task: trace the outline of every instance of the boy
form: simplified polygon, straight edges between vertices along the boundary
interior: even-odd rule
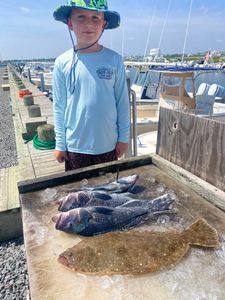
[[[104,29],[112,29],[119,26],[120,18],[119,14],[108,10],[107,5],[107,0],[70,0],[67,4],[57,8],[54,13],[54,18],[68,25],[69,31],[73,31],[76,37],[76,47],[73,42],[73,48],[59,56],[55,61],[53,81],[53,102],[54,118],[56,138],[56,147],[54,153],[56,160],[61,163],[65,161],[65,169],[66,171],[99,163],[102,163],[115,160],[123,155],[127,151],[128,147],[130,123],[129,102],[124,65],[121,56],[115,52],[100,45],[99,41]],[[70,32],[71,40],[74,41]]]

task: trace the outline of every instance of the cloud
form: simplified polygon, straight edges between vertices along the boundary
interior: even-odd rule
[[[29,8],[25,7],[19,7],[20,10],[24,12],[29,13],[31,10]]]

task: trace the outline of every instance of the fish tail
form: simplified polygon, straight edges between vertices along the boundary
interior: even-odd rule
[[[183,232],[184,237],[186,241],[190,244],[195,245],[206,247],[216,247],[220,245],[218,235],[216,229],[209,225],[205,219],[201,218],[192,224],[185,230]]]
[[[150,212],[162,213],[163,212],[170,212],[171,210],[171,205],[174,201],[169,194],[163,194],[165,195],[161,195],[161,196],[150,201],[147,201],[148,209],[149,207]]]

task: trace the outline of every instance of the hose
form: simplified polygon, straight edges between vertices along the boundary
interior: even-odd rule
[[[47,150],[54,149],[55,147],[55,140],[53,141],[45,141],[47,142],[42,141],[38,138],[38,134],[34,134],[36,135],[33,138],[33,145],[35,149],[40,150]]]

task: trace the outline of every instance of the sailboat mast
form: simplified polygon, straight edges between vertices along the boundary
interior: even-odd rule
[[[121,50],[122,54],[122,57],[124,57],[124,48],[125,34],[125,29],[123,25],[122,30],[122,52]]]
[[[153,13],[151,18],[151,22],[150,23],[147,37],[146,44],[144,52],[144,57],[146,57],[148,47],[151,33],[152,31],[153,22],[155,18],[156,11],[157,5],[157,0],[155,0],[154,8]]]
[[[187,38],[188,34],[190,21],[192,9],[193,0],[190,1],[189,13],[187,23],[185,36],[183,48],[182,59],[181,61],[183,64],[184,58],[186,47]]]
[[[161,45],[162,39],[164,32],[167,21],[170,8],[171,2],[171,0],[169,0],[169,1],[166,14],[164,21],[164,22],[161,33],[158,46],[158,49],[160,49]]]

